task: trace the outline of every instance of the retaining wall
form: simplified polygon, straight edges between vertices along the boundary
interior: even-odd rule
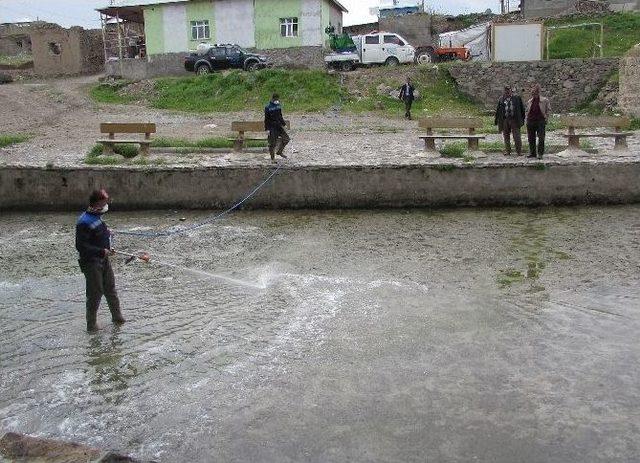
[[[623,113],[640,118],[640,44],[633,48],[621,62],[620,75],[620,88],[618,104]]]
[[[426,165],[396,166],[286,167],[246,205],[250,208],[283,209],[430,207],[575,204],[640,202],[640,161],[561,163],[546,162],[527,165],[447,166]],[[0,171],[0,210],[75,210],[84,208],[89,193],[93,188],[104,187],[110,191],[114,209],[160,209],[164,208],[215,209],[228,207],[260,183],[273,169],[265,167],[185,168],[109,167],[47,168],[2,167]]]
[[[458,63],[450,66],[450,72],[460,90],[472,99],[490,109],[494,109],[505,85],[511,85],[524,90],[523,97],[528,100],[530,89],[534,83],[540,84],[544,95],[550,97],[554,113],[567,112],[588,101],[606,84],[609,78],[619,67],[619,59],[570,59],[526,62]]]

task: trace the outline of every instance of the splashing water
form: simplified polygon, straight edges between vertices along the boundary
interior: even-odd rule
[[[152,259],[151,262],[163,266],[204,277],[224,281],[236,285],[250,288],[263,290],[267,288],[268,284],[264,283],[260,284],[238,279],[223,275],[186,267],[174,264],[164,261],[160,261],[156,259]]]

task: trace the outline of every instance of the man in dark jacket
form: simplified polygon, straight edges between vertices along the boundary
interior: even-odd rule
[[[522,99],[518,94],[514,94],[510,87],[505,87],[503,95],[499,100],[496,112],[494,124],[498,126],[499,131],[503,133],[505,148],[505,155],[509,156],[511,153],[511,135],[513,137],[518,157],[522,155],[522,147],[521,128],[524,124],[525,116],[525,109]]]
[[[88,209],[78,218],[76,226],[76,248],[79,253],[79,263],[86,280],[86,314],[87,330],[91,332],[98,329],[97,320],[97,313],[103,294],[106,299],[110,310],[113,323],[122,325],[125,321],[120,310],[120,304],[116,290],[114,273],[108,257],[114,254],[111,247],[111,232],[101,218],[108,210],[109,196],[105,190],[94,190],[90,196]]]
[[[280,103],[278,94],[273,94],[272,98],[268,105],[265,108],[265,130],[269,131],[268,139],[269,151],[272,161],[275,162],[275,153],[282,157],[287,158],[283,153],[286,146],[290,141],[290,138],[285,130],[286,126],[286,122],[283,117],[282,112],[282,108]]]
[[[411,120],[411,112],[412,104],[415,99],[414,93],[415,89],[411,82],[411,78],[407,77],[406,82],[400,89],[399,99],[404,101],[406,110],[405,115],[405,119]]]

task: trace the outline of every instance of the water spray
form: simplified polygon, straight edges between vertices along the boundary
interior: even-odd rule
[[[115,253],[120,255],[127,256],[125,263],[128,264],[137,259],[138,259],[146,263],[149,263],[151,259],[150,255],[146,252],[141,252],[137,254],[133,254],[114,250]]]

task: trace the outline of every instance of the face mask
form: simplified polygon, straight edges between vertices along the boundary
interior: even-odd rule
[[[101,214],[105,214],[109,209],[109,205],[107,204],[105,204],[105,206],[97,212],[99,212]]]
[[[279,100],[275,100],[273,103],[276,105],[280,105],[280,101]]]

